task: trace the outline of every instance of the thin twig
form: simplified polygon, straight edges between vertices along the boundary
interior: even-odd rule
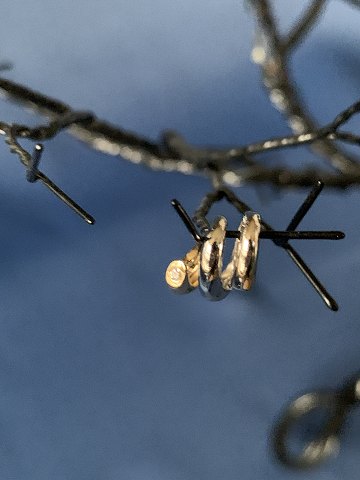
[[[292,49],[296,47],[304,38],[314,26],[321,14],[328,0],[313,0],[306,10],[302,17],[298,20],[292,30],[288,34],[286,40],[282,42],[282,48],[284,52],[288,55]]]
[[[263,55],[258,55],[258,62],[262,68],[263,80],[271,100],[275,107],[285,115],[292,130],[296,133],[314,132],[320,130],[315,121],[306,110],[294,83],[290,76],[287,58],[282,47],[287,41],[281,39],[278,33],[278,26],[272,11],[270,2],[266,0],[249,0],[253,8],[257,21],[259,32],[258,39],[261,43],[256,47],[263,50]],[[311,145],[317,153],[330,162],[332,166],[342,173],[349,174],[357,170],[357,160],[338,148],[331,140],[321,139]]]

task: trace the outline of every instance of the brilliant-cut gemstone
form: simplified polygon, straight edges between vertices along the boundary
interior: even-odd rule
[[[179,267],[174,267],[174,268],[170,270],[169,275],[172,281],[173,280],[174,282],[178,282],[180,279],[182,275],[182,272]]]

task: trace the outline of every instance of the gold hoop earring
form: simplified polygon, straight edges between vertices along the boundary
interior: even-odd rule
[[[215,221],[212,229],[204,240],[201,248],[200,257],[200,269],[199,286],[200,290],[205,297],[211,300],[216,301],[221,300],[227,296],[230,291],[223,289],[222,274],[222,259],[225,240],[227,221],[225,217],[219,216]]]

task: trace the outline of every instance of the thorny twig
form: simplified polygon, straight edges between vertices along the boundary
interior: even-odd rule
[[[339,131],[339,127],[345,123],[351,116],[360,111],[360,102],[356,103],[339,115],[327,126],[319,128],[306,112],[288,72],[288,56],[313,26],[326,4],[326,0],[313,0],[301,18],[285,38],[280,37],[276,21],[272,13],[269,0],[249,0],[255,14],[260,32],[254,58],[261,66],[265,83],[272,101],[286,115],[295,134],[290,136],[269,139],[249,145],[224,149],[194,147],[186,143],[181,136],[173,132],[165,132],[158,143],[150,140],[98,119],[94,114],[74,111],[70,106],[4,78],[0,78],[0,91],[8,98],[48,117],[51,123],[32,128],[22,125],[11,125],[12,139],[25,138],[36,141],[50,139],[64,129],[68,129],[70,133],[95,149],[105,153],[115,155],[138,164],[142,164],[156,170],[173,171],[189,174],[202,174],[213,180],[215,165],[217,184],[238,185],[244,183],[268,183],[278,186],[308,186],[313,184],[314,178],[322,179],[328,186],[343,188],[355,184],[360,184],[360,165],[356,160],[340,150],[334,141],[339,141],[360,145],[360,137],[352,133]],[[336,171],[314,168],[296,170],[283,166],[268,167],[254,157],[257,153],[308,144],[330,162]],[[27,166],[29,153],[12,145],[12,150],[19,155],[21,161]],[[6,135],[9,143],[9,125],[0,121],[0,131]]]

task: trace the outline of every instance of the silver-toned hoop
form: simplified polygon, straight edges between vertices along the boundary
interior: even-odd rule
[[[225,217],[221,216],[215,220],[212,230],[208,233],[207,238],[202,245],[200,253],[200,265],[199,286],[200,290],[205,297],[211,300],[216,301],[221,300],[227,296],[230,291],[223,288],[222,275],[222,259],[225,240],[227,221]]]

